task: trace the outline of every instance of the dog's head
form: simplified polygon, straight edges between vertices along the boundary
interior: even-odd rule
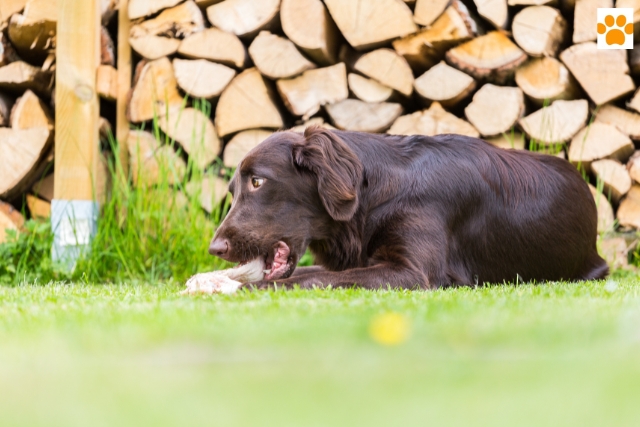
[[[231,209],[211,242],[209,252],[231,262],[244,262],[263,257],[268,271],[265,280],[273,280],[289,277],[293,272],[300,258],[311,241],[321,240],[335,221],[349,221],[356,212],[358,205],[358,192],[362,179],[362,164],[346,143],[333,132],[319,127],[310,127],[302,134],[291,132],[278,132],[271,136],[246,155],[237,168],[229,187],[233,197]]]

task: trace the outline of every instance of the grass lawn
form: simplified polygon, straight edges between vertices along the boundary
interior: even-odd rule
[[[264,426],[563,426],[640,426],[640,282],[637,278],[606,282],[513,286],[421,292],[341,290],[243,293],[233,296],[179,297],[179,285],[61,285],[0,287],[0,426]],[[383,345],[372,338],[371,332],[381,321],[381,313],[400,312],[409,328],[407,340],[397,345]],[[402,327],[394,337],[402,338]]]

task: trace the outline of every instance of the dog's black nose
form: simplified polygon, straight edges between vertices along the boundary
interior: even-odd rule
[[[228,256],[229,252],[229,242],[227,239],[223,239],[218,237],[213,240],[210,245],[209,249],[209,253],[224,259]]]

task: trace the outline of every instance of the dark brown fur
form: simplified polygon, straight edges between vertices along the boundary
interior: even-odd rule
[[[276,283],[285,286],[343,286],[419,288],[525,281],[584,280],[605,278],[609,269],[596,250],[597,224],[596,206],[587,185],[575,168],[565,160],[535,153],[499,149],[481,140],[458,135],[424,136],[395,136],[325,130],[317,127],[307,129],[304,135],[291,132],[276,133],[250,152],[240,164],[230,186],[234,199],[232,210],[218,230],[214,242],[224,241],[229,250],[222,257],[239,262],[266,255],[276,241],[284,241],[291,249],[292,269]],[[311,249],[319,266],[292,270],[307,246]],[[265,178],[264,186],[255,191],[249,191],[253,176]],[[257,283],[258,287],[266,287],[274,283]]]

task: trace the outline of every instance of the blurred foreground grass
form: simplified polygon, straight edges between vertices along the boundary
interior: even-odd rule
[[[24,426],[284,426],[639,426],[640,418],[640,280],[624,279],[614,282],[510,286],[425,292],[343,290],[242,293],[234,296],[179,297],[177,284],[87,285],[63,285],[0,287],[0,426]],[[401,339],[374,340],[382,333],[399,333]]]

